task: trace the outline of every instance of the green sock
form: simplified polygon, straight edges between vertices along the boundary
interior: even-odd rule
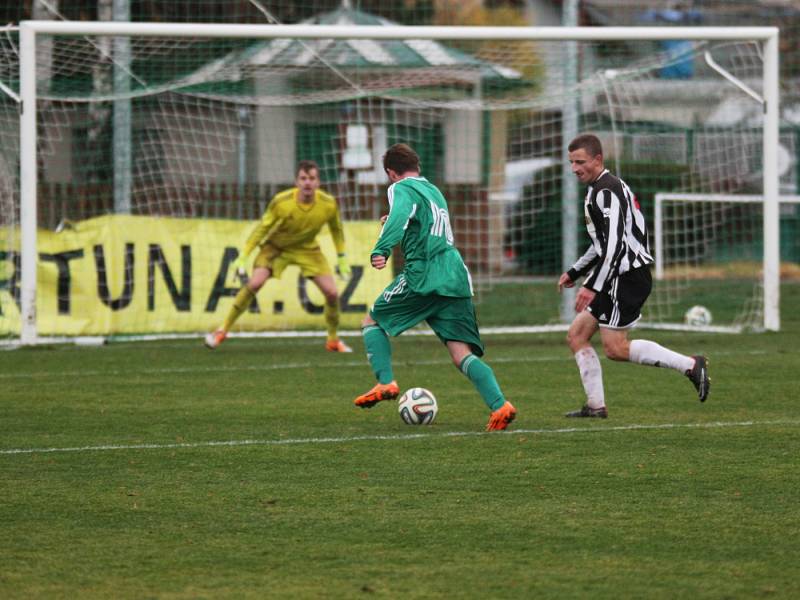
[[[367,353],[368,360],[378,382],[382,384],[387,384],[394,380],[391,359],[391,346],[388,338],[385,332],[377,325],[371,325],[363,328],[362,334]]]
[[[471,381],[478,391],[489,408],[493,411],[498,409],[505,403],[505,398],[498,384],[492,369],[478,357],[472,353],[464,358],[459,367],[462,372]]]

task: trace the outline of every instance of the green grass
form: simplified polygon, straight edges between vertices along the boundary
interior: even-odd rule
[[[520,414],[510,433],[482,434],[488,413],[469,383],[449,363],[444,349],[431,337],[401,337],[394,343],[396,374],[402,386],[423,385],[438,395],[441,410],[434,426],[415,428],[404,425],[390,402],[365,412],[352,407],[352,398],[373,383],[359,338],[353,355],[325,354],[319,339],[231,340],[212,353],[195,342],[126,343],[97,348],[60,346],[4,352],[0,374],[0,532],[0,598],[33,598],[792,598],[800,596],[800,508],[800,417],[797,410],[800,324],[798,288],[783,287],[784,331],[777,334],[715,335],[636,331],[684,353],[705,352],[711,357],[712,393],[706,404],[697,403],[689,382],[672,371],[603,361],[610,417],[607,421],[568,422],[562,414],[581,405],[583,396],[575,365],[560,335],[487,336],[488,360]]]
[[[644,322],[681,323],[686,310],[696,304],[707,306],[714,317],[713,325],[730,326],[747,311],[747,306],[754,304],[754,295],[757,285],[753,280],[728,278],[724,279],[700,279],[668,284],[656,282],[653,294],[644,308],[643,317]],[[561,298],[556,292],[555,277],[551,280],[539,280],[529,283],[505,283],[479,288],[479,301],[478,308],[482,326],[549,324],[557,323]],[[785,294],[796,298],[800,292],[800,282],[784,283]]]

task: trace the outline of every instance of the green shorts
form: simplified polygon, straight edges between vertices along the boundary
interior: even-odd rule
[[[392,336],[396,336],[425,320],[443,343],[450,341],[466,342],[477,356],[483,356],[484,348],[479,333],[475,313],[474,305],[471,298],[460,298],[436,295],[419,295],[409,289],[406,284],[405,277],[401,273],[378,297],[370,311],[370,316],[385,331]]]

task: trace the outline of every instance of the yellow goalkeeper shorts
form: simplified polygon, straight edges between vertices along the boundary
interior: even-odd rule
[[[309,278],[324,275],[332,275],[332,269],[319,247],[312,249],[301,248],[291,249],[280,249],[268,243],[262,246],[254,262],[254,267],[269,268],[272,277],[279,278],[287,266],[297,265],[300,269],[303,276]]]

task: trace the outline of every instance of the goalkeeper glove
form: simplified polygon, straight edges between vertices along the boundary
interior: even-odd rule
[[[340,278],[346,281],[350,279],[352,273],[351,268],[344,253],[338,255],[336,271]]]
[[[237,279],[244,283],[246,282],[247,275],[246,266],[247,257],[245,255],[241,255],[232,263],[234,275],[234,279]]]

